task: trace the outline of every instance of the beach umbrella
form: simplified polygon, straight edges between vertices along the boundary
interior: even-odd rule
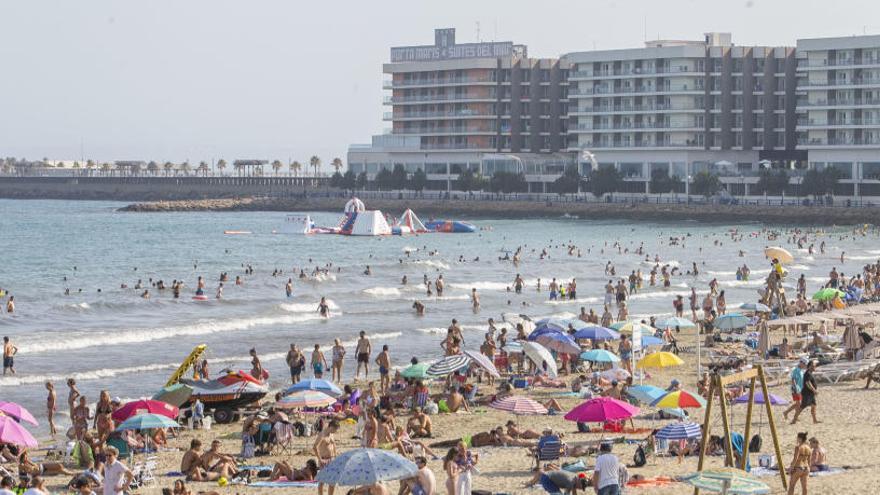
[[[193,388],[187,384],[177,383],[160,389],[152,398],[152,399],[170,404],[179,408],[189,400],[193,392]]]
[[[675,422],[667,425],[660,429],[655,436],[657,439],[674,440],[679,440],[695,438],[700,438],[702,435],[702,431],[699,424],[691,422]]]
[[[486,356],[478,352],[471,350],[465,350],[464,354],[471,358],[471,360],[490,374],[496,378],[500,378],[500,374],[492,361]]]
[[[391,481],[412,478],[418,474],[418,467],[412,462],[398,454],[389,450],[366,448],[357,448],[345,452],[339,455],[317,473],[316,481],[331,485],[354,486],[370,485],[383,481]]]
[[[575,407],[564,416],[564,419],[577,422],[600,422],[615,421],[629,418],[639,413],[639,408],[628,403],[609,397],[599,397],[587,401]]]
[[[680,481],[687,483],[699,489],[711,492],[725,494],[737,494],[741,495],[764,494],[770,493],[770,489],[768,485],[756,479],[750,477],[743,471],[733,468],[720,468],[695,473],[681,477]]]
[[[510,341],[502,348],[509,353],[522,353],[523,351],[522,343],[518,341]]]
[[[688,319],[680,317],[669,317],[662,320],[656,324],[658,328],[669,329],[677,327],[680,328],[692,328],[696,327],[695,323]]]
[[[613,381],[615,380],[620,381],[624,381],[632,375],[625,369],[617,367],[619,368],[612,368],[601,372],[599,375],[607,380]]]
[[[662,408],[659,410],[667,415],[676,417],[682,419],[687,419],[688,415],[684,409],[678,408]]]
[[[25,408],[17,403],[11,402],[0,401],[0,412],[17,420],[32,424],[37,427],[38,423],[31,413]]]
[[[432,376],[445,376],[468,366],[472,360],[467,356],[462,354],[453,355],[447,356],[431,364],[427,370],[427,375]]]
[[[322,392],[333,397],[338,397],[344,394],[340,388],[330,381],[321,379],[305,379],[289,387],[285,390],[284,395],[287,395],[297,391],[306,390],[314,390]]]
[[[161,414],[143,413],[130,417],[120,424],[116,426],[115,430],[138,430],[162,428],[176,428],[180,426],[177,422]]]
[[[789,404],[787,400],[781,397],[771,393],[769,394],[770,400],[770,405],[784,405]],[[743,404],[748,403],[749,396],[748,392],[747,392],[733,400],[732,403],[737,404]],[[754,395],[754,403],[759,404],[764,404],[765,402],[763,392],[757,390]]]
[[[637,362],[637,368],[641,369],[646,368],[663,368],[681,365],[685,362],[675,354],[668,352],[656,352],[647,355]]]
[[[600,349],[594,349],[589,351],[581,353],[580,358],[585,361],[596,362],[619,362],[620,358],[613,353],[606,350]]]
[[[670,392],[652,402],[651,406],[662,408],[698,408],[705,407],[706,401],[700,396],[684,390]]]
[[[577,339],[606,340],[615,340],[620,338],[620,333],[615,330],[596,325],[592,325],[583,328],[577,331],[572,336]]]
[[[401,371],[401,375],[405,378],[418,379],[422,379],[428,376],[427,374],[427,370],[429,367],[429,363],[418,363],[410,366]]]
[[[547,325],[543,326],[540,326],[528,334],[527,341],[536,341],[538,337],[548,334],[564,334],[564,329],[554,326]]]
[[[743,328],[747,327],[751,319],[738,313],[732,313],[719,316],[714,323],[715,327],[722,330],[730,330]]]
[[[819,301],[826,301],[831,300],[837,297],[845,297],[846,293],[842,291],[832,288],[825,288],[820,290],[813,294],[812,299]]]
[[[640,330],[642,335],[653,335],[656,330],[655,328],[648,325],[639,321],[630,321],[616,327],[612,324],[612,328],[622,333],[628,333],[630,334],[636,329]]]
[[[641,343],[642,347],[645,347],[665,344],[665,341],[663,339],[656,337],[652,335],[643,335],[641,339]]]
[[[649,404],[662,397],[667,393],[665,389],[651,385],[639,385],[637,386],[632,386],[627,388],[626,393],[631,397],[642,403]]]
[[[275,407],[286,409],[307,408],[319,408],[326,407],[335,403],[337,399],[323,392],[312,390],[301,390],[293,393],[283,398],[275,403]]]
[[[507,396],[509,397],[494,401],[489,406],[502,411],[510,412],[516,415],[538,415],[547,414],[548,412],[545,406],[530,398],[522,396]]]
[[[549,350],[535,342],[525,342],[523,345],[523,350],[527,357],[533,361],[539,368],[544,364],[546,364],[547,372],[552,378],[556,378],[558,373],[556,362]]]
[[[781,247],[768,247],[763,250],[765,255],[768,259],[776,259],[780,262],[784,264],[790,263],[794,261],[794,257],[790,252],[785,249]]]
[[[842,336],[842,342],[846,350],[853,351],[859,350],[862,346],[862,341],[860,336],[855,326],[853,325],[848,325],[845,330]]]
[[[560,333],[551,332],[539,335],[535,341],[539,343],[548,349],[555,351],[558,353],[571,354],[575,355],[579,354],[581,350],[577,343],[568,335]]]
[[[764,304],[760,303],[744,303],[739,306],[739,310],[740,309],[748,311],[761,312],[771,312],[771,308]]]
[[[23,447],[38,448],[38,443],[31,433],[26,430],[16,419],[10,416],[0,415],[0,444],[9,444]]]
[[[122,422],[134,416],[145,413],[161,415],[171,419],[177,419],[179,412],[178,407],[172,405],[162,401],[147,399],[141,399],[128,402],[112,413],[113,420],[117,422]]]
[[[554,327],[559,329],[564,332],[568,330],[569,324],[576,330],[587,326],[588,324],[577,318],[548,317],[535,321],[535,328],[536,330],[543,327]]]

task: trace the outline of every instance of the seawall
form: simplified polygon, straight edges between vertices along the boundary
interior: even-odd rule
[[[398,215],[409,207],[423,218],[481,218],[559,218],[567,215],[585,219],[613,219],[651,221],[687,221],[743,223],[756,222],[780,224],[826,225],[880,224],[880,208],[866,207],[777,206],[700,204],[617,203],[589,203],[567,202],[446,200],[422,199],[369,199],[367,207]],[[182,201],[166,201],[132,204],[119,210],[133,212],[202,211],[282,211],[286,212],[317,211],[342,212],[345,198],[244,198]]]

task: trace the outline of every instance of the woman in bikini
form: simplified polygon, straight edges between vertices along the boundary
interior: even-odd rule
[[[288,462],[283,460],[276,463],[270,475],[270,480],[275,481],[283,477],[290,481],[313,481],[319,470],[317,463],[314,459],[309,459],[302,469],[293,468]]]
[[[109,393],[106,389],[100,392],[99,400],[96,406],[94,421],[93,425],[97,430],[97,436],[100,442],[104,442],[115,427],[111,416],[112,412],[112,408]]]
[[[793,495],[797,482],[800,481],[803,495],[807,493],[807,483],[810,472],[810,464],[812,452],[807,443],[807,432],[801,432],[797,434],[797,444],[794,450],[792,461],[790,467],[790,477],[788,485],[788,495]]]
[[[87,433],[89,428],[88,425],[89,420],[92,419],[88,405],[85,396],[79,395],[79,404],[73,409],[72,420],[74,428],[75,436],[78,439],[82,439],[85,433]]]
[[[19,458],[19,472],[23,474],[28,474],[32,476],[40,476],[45,475],[49,476],[56,475],[72,475],[76,473],[67,470],[60,462],[50,462],[36,463],[30,460],[28,452],[24,449]]]

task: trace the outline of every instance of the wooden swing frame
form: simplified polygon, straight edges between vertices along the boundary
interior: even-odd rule
[[[745,470],[749,458],[748,445],[751,429],[756,380],[760,380],[765,405],[781,480],[784,489],[788,488],[777,431],[770,402],[767,384],[762,365],[757,365],[753,368],[733,374],[724,376],[714,373],[711,378],[700,447],[700,452],[697,471],[702,473],[711,429],[710,419],[713,401],[718,396],[720,405],[726,446],[725,450],[726,464]],[[747,407],[742,460],[740,466],[734,466],[733,451],[729,414],[727,408],[727,402],[724,396],[724,387],[729,384],[749,380],[749,395]],[[699,488],[695,487],[694,495],[699,495]]]

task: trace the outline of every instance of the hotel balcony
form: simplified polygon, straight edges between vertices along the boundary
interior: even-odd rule
[[[404,121],[425,120],[448,119],[497,119],[497,114],[489,112],[479,112],[474,110],[464,109],[459,110],[438,111],[406,112],[402,113],[386,112],[383,115],[383,120],[388,121]]]
[[[602,105],[582,108],[571,112],[572,115],[576,115],[618,113],[644,113],[667,112],[690,112],[692,111],[703,112],[704,108],[698,107],[694,105],[677,105],[655,104],[645,104],[643,105]]]
[[[880,106],[880,99],[865,99],[839,100],[829,101],[825,99],[821,99],[814,102],[804,101],[797,101],[797,108],[811,108],[815,109],[830,108],[851,108],[873,106]]]
[[[394,96],[386,96],[383,100],[383,104],[418,104],[438,102],[463,102],[476,101],[493,102],[497,101],[497,97],[494,95],[479,96],[475,95],[459,95],[455,94],[445,95],[434,95]]]
[[[830,148],[837,147],[864,147],[869,148],[880,147],[880,139],[847,139],[843,138],[823,139],[802,139],[804,138],[798,140],[798,145],[810,148],[822,148],[826,147]]]
[[[705,74],[688,67],[665,67],[657,68],[604,71],[573,71],[569,73],[569,80],[587,80],[601,78],[621,78],[644,77],[650,77],[658,75],[672,74],[701,76]]]
[[[409,88],[420,87],[454,86],[467,85],[493,85],[498,82],[492,77],[450,77],[452,78],[420,79],[413,79],[401,81],[397,81],[389,80],[383,81],[383,89]]]
[[[880,127],[880,118],[851,118],[849,119],[799,119],[797,122],[797,127],[810,128],[845,128],[849,127],[853,128],[868,127]]]
[[[704,88],[686,88],[674,89],[667,87],[643,87],[621,88],[600,88],[589,89],[572,89],[569,93],[569,98],[586,98],[596,96],[610,96],[634,94],[681,94],[704,95]]]
[[[857,78],[855,79],[820,81],[815,81],[799,82],[797,89],[800,90],[814,90],[826,88],[867,87],[880,87],[880,78]]]
[[[829,61],[825,60],[812,63],[807,59],[801,59],[797,66],[797,71],[816,70],[826,70],[830,68],[839,69],[848,69],[869,68],[880,67],[880,59],[867,58],[855,59],[835,60]]]
[[[569,132],[575,133],[594,132],[628,132],[644,130],[647,131],[683,131],[700,132],[704,130],[703,126],[698,126],[690,124],[649,123],[648,123],[632,123],[628,124],[579,124],[573,127]]]

